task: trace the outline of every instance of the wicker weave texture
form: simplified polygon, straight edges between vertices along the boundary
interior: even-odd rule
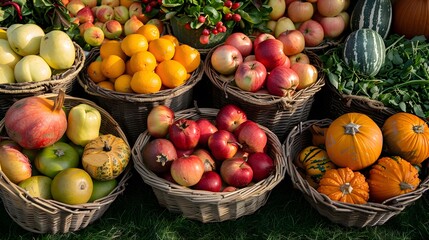
[[[382,203],[369,202],[366,204],[351,204],[334,201],[325,195],[320,193],[314,188],[301,176],[293,162],[298,157],[301,150],[306,146],[311,145],[311,136],[310,127],[314,124],[321,127],[327,127],[333,121],[329,119],[323,119],[321,120],[310,120],[299,124],[292,129],[283,145],[287,161],[286,166],[287,173],[291,178],[293,186],[298,189],[303,193],[306,200],[322,215],[326,217],[333,222],[348,227],[361,227],[381,225],[388,221],[389,219],[398,214],[422,196],[429,186],[429,177],[426,177],[415,191],[388,199]]]
[[[147,117],[151,109],[158,105],[165,105],[176,111],[185,109],[191,106],[193,102],[193,88],[201,79],[204,72],[202,63],[191,75],[191,76],[184,85],[171,89],[162,90],[157,93],[151,94],[122,93],[105,89],[95,84],[89,77],[86,70],[89,64],[99,56],[99,49],[94,48],[89,54],[85,65],[78,77],[78,82],[89,95],[94,97],[97,104],[109,112],[115,120],[119,123],[121,127],[127,135],[131,144],[133,145],[140,133],[144,132],[147,128],[146,123]]]
[[[280,141],[275,134],[265,127],[261,126],[266,132],[268,137],[267,150],[267,154],[271,156],[275,162],[275,172],[265,179],[250,186],[231,192],[214,192],[195,190],[177,185],[157,176],[157,175],[145,167],[142,157],[142,150],[146,143],[150,141],[151,137],[147,131],[141,133],[133,147],[132,154],[135,168],[145,183],[152,187],[155,194],[160,205],[167,208],[170,211],[182,214],[186,218],[197,220],[203,222],[218,222],[235,219],[239,218],[246,215],[252,214],[260,208],[265,205],[272,189],[284,178],[285,172],[285,160]],[[207,108],[193,108],[180,111],[175,113],[176,119],[186,118],[195,120],[201,118],[214,119],[219,109]]]
[[[116,197],[124,192],[127,180],[131,177],[132,162],[131,160],[123,173],[119,176],[117,187],[107,196],[90,203],[75,205],[69,205],[53,200],[49,200],[32,197],[23,189],[10,181],[4,173],[0,170],[0,196],[7,212],[12,219],[24,229],[36,233],[64,233],[76,231],[84,228],[89,224],[100,218],[109,207]],[[84,99],[70,96],[66,96],[64,104],[65,109],[68,110],[79,104],[84,103],[94,107],[99,111],[102,117],[102,121],[100,133],[109,133],[122,138],[128,144],[127,138],[117,122],[104,110],[91,101]],[[4,125],[4,118],[0,123],[0,131],[6,136]],[[51,99],[55,98],[57,94],[44,94],[40,97],[45,97]]]
[[[52,77],[48,80],[41,81],[37,82],[15,83],[0,84],[0,119],[4,117],[7,110],[14,102],[25,97],[33,96],[38,95],[49,93],[56,93],[61,89],[67,93],[70,94],[74,88],[76,81],[76,77],[83,67],[85,62],[85,54],[82,48],[76,43],[74,43],[75,50],[76,56],[75,60],[72,66],[68,69],[57,74],[54,70]]]
[[[280,141],[284,141],[291,128],[300,122],[308,119],[312,105],[314,101],[314,95],[321,90],[325,83],[325,76],[322,70],[322,63],[316,54],[311,52],[307,52],[312,64],[317,67],[319,77],[316,83],[306,88],[296,92],[290,97],[280,97],[269,94],[253,93],[241,90],[234,83],[233,76],[226,77],[218,73],[211,65],[210,59],[215,48],[208,53],[204,63],[204,69],[213,86],[213,106],[218,109],[227,104],[232,103],[238,106],[247,113],[248,118],[268,128],[272,131],[279,137]]]

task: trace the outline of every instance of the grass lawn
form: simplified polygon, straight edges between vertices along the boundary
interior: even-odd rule
[[[130,180],[125,193],[118,198],[105,213],[102,218],[80,231],[64,234],[34,234],[23,229],[11,220],[4,209],[0,208],[0,239],[86,239],[90,240],[107,239],[226,239],[362,239],[429,239],[429,196],[426,194],[400,214],[392,218],[385,224],[381,226],[361,228],[348,228],[332,223],[326,218],[322,216],[306,202],[300,191],[294,189],[287,178],[273,190],[266,205],[261,208],[254,214],[237,219],[218,223],[201,223],[197,221],[186,219],[159,206],[151,188],[143,182],[138,173],[134,172],[133,176]]]

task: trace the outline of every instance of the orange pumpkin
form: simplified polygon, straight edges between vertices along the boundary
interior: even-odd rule
[[[346,113],[337,118],[331,123],[326,132],[326,137],[325,146],[329,157],[338,167],[348,167],[353,170],[360,170],[376,162],[381,153],[383,145],[383,138],[381,130],[375,122],[371,118],[364,114],[360,113]]]
[[[364,175],[357,171],[354,171],[347,167],[345,168],[331,169],[327,171],[321,179],[317,191],[328,196],[331,200],[338,201],[347,203],[360,204],[364,204],[368,202],[369,196],[369,187]]]
[[[314,125],[311,125],[310,129],[312,136],[312,143],[314,146],[323,147],[324,149],[325,141],[325,134],[328,128],[329,127],[321,127],[317,125],[313,124]]]
[[[389,153],[393,155],[398,155],[413,164],[419,164],[429,157],[429,129],[427,123],[416,115],[409,113],[402,112],[391,115],[384,123],[382,129],[385,144]]]
[[[378,160],[377,163],[372,166],[369,172],[369,177],[368,181],[371,195],[371,200],[375,202],[382,202],[390,198],[414,191],[420,183],[420,180],[418,176],[418,171],[412,164],[398,156],[394,156],[390,157],[383,157]]]

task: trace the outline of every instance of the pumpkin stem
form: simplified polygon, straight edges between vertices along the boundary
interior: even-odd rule
[[[401,190],[406,190],[411,189],[409,190],[414,190],[414,186],[406,182],[401,182],[399,185]]]
[[[107,141],[104,141],[103,151],[109,152],[110,150],[111,152],[112,147],[109,145]]]
[[[415,125],[413,127],[413,131],[416,133],[420,133],[418,134],[423,133],[424,133],[424,126],[422,125]]]
[[[61,89],[60,88],[58,95],[55,100],[54,103],[54,105],[52,111],[55,112],[62,110],[63,104],[64,104],[65,96],[65,92]]]
[[[353,188],[350,183],[345,183],[341,185],[340,188],[341,193],[342,191],[342,196],[344,196],[348,194],[351,194],[353,190]]]
[[[352,135],[354,135],[359,132],[359,128],[362,126],[354,123],[348,123],[348,124],[344,126],[345,132],[345,134]]]

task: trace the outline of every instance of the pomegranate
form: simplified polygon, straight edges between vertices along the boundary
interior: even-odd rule
[[[34,96],[23,98],[15,102],[7,111],[5,117],[5,129],[10,138],[23,147],[29,149],[39,149],[51,145],[60,139],[64,134],[67,128],[67,116],[62,108],[64,101],[65,95],[64,91],[60,91],[55,101],[37,96]]]

